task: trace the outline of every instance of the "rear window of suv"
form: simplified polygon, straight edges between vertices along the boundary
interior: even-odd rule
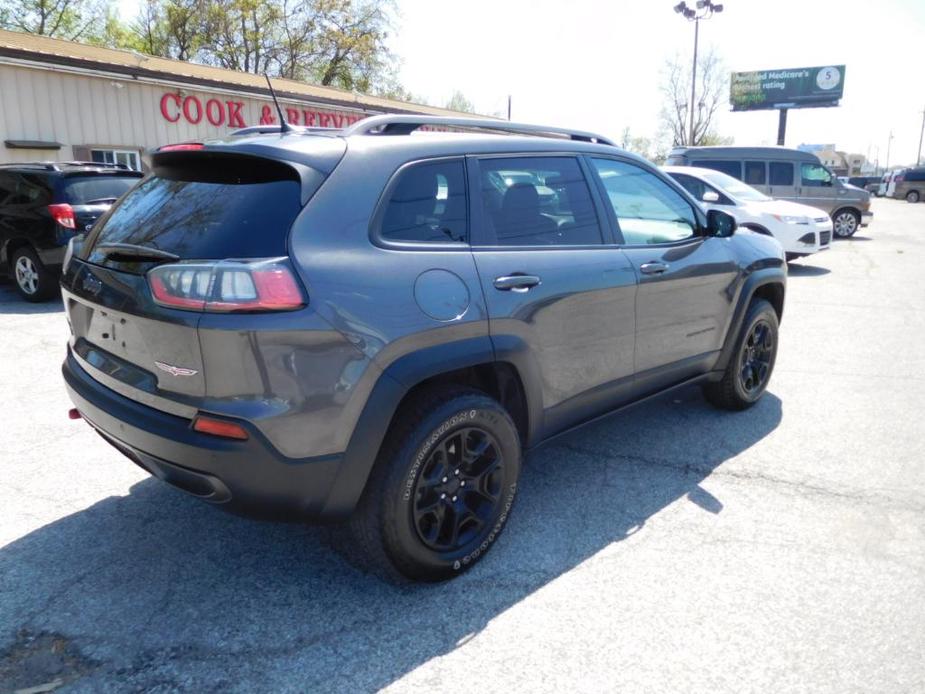
[[[100,226],[96,237],[90,240],[93,247],[105,243],[128,243],[160,249],[177,255],[184,259],[212,259],[274,257],[286,255],[289,230],[301,209],[300,186],[295,171],[286,165],[250,157],[210,157],[196,164],[157,167],[155,175],[143,181],[122,199]],[[87,260],[103,265],[106,257],[91,248]]]
[[[103,203],[112,202],[130,190],[139,180],[141,176],[71,176],[66,178],[63,191],[64,201],[73,205],[84,205],[98,202]]]

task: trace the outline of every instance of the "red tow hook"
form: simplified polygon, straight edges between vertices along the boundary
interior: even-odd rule
[[[72,420],[82,419],[82,415],[77,408],[72,408],[68,410],[68,418]]]

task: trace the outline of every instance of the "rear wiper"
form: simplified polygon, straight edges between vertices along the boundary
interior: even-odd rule
[[[106,243],[96,245],[94,250],[100,252],[107,258],[120,259],[130,261],[134,260],[139,261],[149,261],[153,260],[174,261],[179,260],[181,256],[165,251],[150,247],[126,243]]]
[[[86,201],[81,204],[85,205],[110,204],[114,203],[118,198],[116,197],[107,197]]]

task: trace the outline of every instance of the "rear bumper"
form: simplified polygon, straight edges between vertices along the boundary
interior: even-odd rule
[[[225,439],[193,431],[190,420],[165,413],[122,396],[94,380],[69,353],[61,369],[70,398],[83,417],[100,435],[134,462],[156,477],[180,489],[231,512],[257,517],[296,520],[323,520],[326,514],[322,512],[341,467],[343,456],[339,454],[300,459],[287,458],[278,452],[255,427],[242,420],[234,420],[248,430],[250,437],[247,441]]]

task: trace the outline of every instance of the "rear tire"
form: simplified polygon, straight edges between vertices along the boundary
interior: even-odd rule
[[[861,223],[861,218],[859,213],[855,210],[848,208],[841,208],[832,215],[834,235],[839,238],[849,238],[855,234]]]
[[[769,302],[763,299],[753,299],[747,311],[729,363],[720,381],[704,384],[703,391],[706,399],[718,408],[735,411],[747,409],[758,401],[765,391],[773,371],[777,353],[779,325],[776,312]]]
[[[55,275],[48,271],[32,248],[28,246],[24,246],[15,250],[11,258],[11,272],[17,291],[21,297],[30,302],[39,302],[47,300],[54,295],[57,285]]]
[[[920,193],[917,191],[909,191],[905,197],[906,201],[910,203],[918,203],[920,200]]]
[[[394,582],[447,580],[471,568],[488,550],[503,530],[512,508],[521,466],[521,448],[517,428],[502,405],[480,391],[459,387],[444,387],[423,392],[399,411],[379,455],[359,503],[347,526],[347,556],[362,568]]]

